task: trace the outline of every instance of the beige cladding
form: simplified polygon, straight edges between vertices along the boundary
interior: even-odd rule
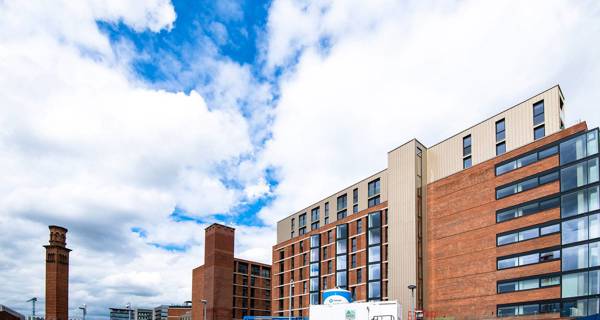
[[[367,209],[368,199],[368,183],[380,178],[380,202],[387,201],[387,174],[385,169],[360,181],[332,195],[281,220],[277,224],[277,244],[290,239],[292,229],[290,220],[295,219],[294,235],[298,236],[299,222],[298,216],[306,212],[307,220],[306,222],[307,232],[310,231],[311,223],[311,210],[319,206],[320,220],[320,226],[324,226],[325,213],[324,208],[325,203],[329,202],[329,223],[337,221],[337,198],[343,194],[347,194],[347,215],[352,214],[353,206],[353,190],[357,187],[359,192],[358,211]]]
[[[417,146],[422,149],[425,157],[425,148],[414,139],[388,153],[388,228],[389,232],[388,275],[389,280],[388,295],[390,299],[397,299],[402,304],[404,312],[403,317],[408,317],[407,312],[411,303],[411,298],[408,286],[412,284],[417,284],[416,273],[417,268],[416,205],[416,189],[417,185],[416,176],[417,169],[416,154]],[[426,159],[422,159],[425,164]]]
[[[430,183],[448,176],[463,169],[463,150],[462,145],[464,137],[470,134],[472,139],[472,164],[474,165],[490,159],[496,156],[496,147],[495,124],[497,120],[505,119],[506,133],[506,143],[507,151],[521,147],[533,141],[533,104],[544,99],[545,123],[545,134],[549,135],[561,129],[561,119],[560,100],[562,96],[559,86],[555,86],[515,106],[445,140],[433,146],[428,149],[428,178],[427,182]]]

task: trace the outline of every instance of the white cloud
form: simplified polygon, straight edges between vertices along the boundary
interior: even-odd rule
[[[597,59],[600,46],[594,39],[600,38],[600,9],[596,2],[568,3],[560,1],[521,1],[440,3],[380,1],[322,1],[314,2],[279,0],[272,4],[268,24],[270,33],[263,54],[268,65],[284,67],[272,131],[273,139],[268,142],[262,161],[279,168],[280,182],[274,193],[278,199],[260,215],[272,223],[354,182],[386,167],[386,152],[414,137],[429,145],[436,142],[538,92],[560,83],[567,99],[567,120],[572,124],[576,116],[587,120],[596,127],[600,119],[593,109],[600,96],[598,89],[600,63]],[[290,65],[290,57],[297,57],[297,64]],[[322,46],[322,39],[328,39],[330,46]]]

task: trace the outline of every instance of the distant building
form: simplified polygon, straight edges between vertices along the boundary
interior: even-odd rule
[[[154,311],[153,309],[139,308],[133,308],[129,309],[125,308],[110,308],[110,320],[153,320],[153,315]]]
[[[191,304],[187,305],[172,305],[168,307],[167,318],[167,320],[180,320],[180,317],[188,313],[192,314],[191,313],[192,308]]]
[[[161,305],[159,306],[154,308],[153,316],[153,320],[167,320],[168,314],[168,310],[169,306],[167,305]]]
[[[203,305],[202,300],[206,300],[207,319],[241,319],[246,315],[267,316],[271,315],[271,265],[234,258],[234,235],[235,229],[219,224],[213,224],[205,229],[205,254],[204,265],[198,267],[193,270],[192,289],[192,316],[194,320],[203,320]]]
[[[49,226],[50,232],[50,237],[49,244],[44,246],[46,249],[46,281],[45,294],[46,298],[45,307],[45,320],[68,320],[68,312],[69,308],[68,303],[69,271],[69,254],[71,250],[66,247],[66,237],[67,229],[59,226]]]
[[[0,304],[0,320],[25,320],[25,316],[5,306]]]

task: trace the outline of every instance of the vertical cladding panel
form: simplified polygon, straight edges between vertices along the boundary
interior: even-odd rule
[[[408,310],[411,302],[407,286],[416,282],[416,269],[415,206],[415,145],[414,140],[388,153],[388,208],[389,230],[388,234],[389,240],[389,272],[389,282],[388,295],[390,300],[397,299],[404,306],[403,310]],[[405,311],[403,317],[408,316]]]
[[[472,153],[473,165],[477,164],[495,157],[495,121],[506,118],[506,135],[507,151],[521,147],[533,141],[533,104],[543,99],[545,107],[545,128],[547,136],[560,130],[560,109],[559,105],[560,87],[556,86],[531,98],[511,108],[449,138],[431,147],[428,152],[428,184],[462,170],[462,138],[470,133],[472,137]]]

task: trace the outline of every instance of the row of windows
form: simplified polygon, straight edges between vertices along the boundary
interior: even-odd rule
[[[501,234],[497,236],[497,245],[499,246],[528,240],[560,232],[560,223],[553,223],[553,224],[538,226],[517,231],[506,234]]]
[[[554,208],[559,207],[561,203],[561,197],[554,197],[550,198],[539,200],[525,204],[520,205],[512,208],[500,210],[496,213],[496,220],[498,223],[501,222],[532,214]]]
[[[558,146],[554,146],[534,153],[523,155],[518,158],[502,164],[496,167],[496,175],[499,176],[512,171],[526,166],[542,160],[554,155],[558,153]]]
[[[559,171],[554,171],[533,177],[496,189],[496,198],[500,199],[519,193],[529,190],[548,183],[555,181],[559,179]]]
[[[528,253],[510,257],[506,258],[498,258],[497,263],[497,269],[499,270],[516,267],[534,264],[560,259],[561,255],[560,249],[551,249],[549,250],[545,250],[538,252]]]
[[[576,161],[598,153],[598,130],[593,130],[562,142],[558,145],[547,148],[540,151],[520,156],[517,158],[505,163],[501,164],[496,167],[496,175],[498,176],[531,164],[549,157],[556,154],[560,149],[560,164],[562,165]]]
[[[548,287],[553,286],[560,285],[561,276],[557,275],[549,275],[547,276],[542,276],[538,277],[519,280],[511,281],[505,281],[497,283],[497,293],[503,293],[519,291],[535,289]]]
[[[599,298],[585,298],[587,299],[567,300],[562,302],[555,301],[551,301],[535,303],[528,303],[517,305],[498,307],[497,312],[499,317],[530,315],[549,313],[555,313],[560,312],[561,317],[575,317],[600,314],[600,303]]]

